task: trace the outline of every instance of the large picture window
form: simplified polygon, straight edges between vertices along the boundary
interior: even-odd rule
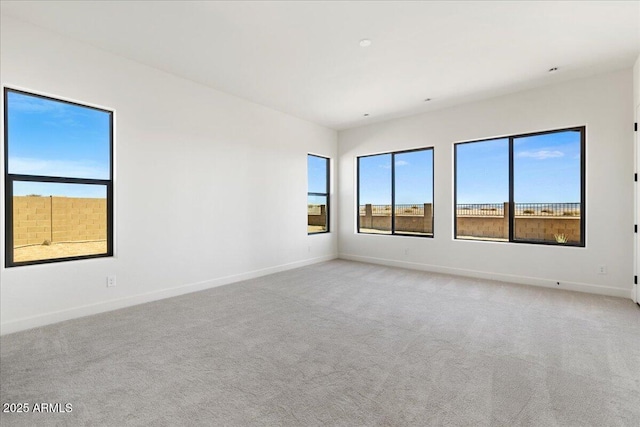
[[[329,159],[324,157],[308,154],[308,198],[307,202],[308,218],[308,234],[313,234],[329,232],[329,190],[330,186],[329,179]]]
[[[459,143],[455,145],[455,238],[460,239],[469,239],[550,244],[585,247],[585,126],[488,140]]]
[[[390,234],[433,237],[433,148],[413,150],[358,157],[358,232],[370,234]]]
[[[4,103],[6,256],[5,265],[9,267],[32,264],[109,256],[113,255],[113,157],[113,112],[12,89],[4,88]]]

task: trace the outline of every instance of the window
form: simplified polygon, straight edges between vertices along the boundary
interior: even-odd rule
[[[4,88],[5,147],[6,267],[108,256],[113,255],[113,184],[112,180],[113,112],[16,90]]]
[[[575,246],[585,247],[585,127],[572,128],[487,140],[455,144],[455,238],[460,239],[473,239]]]
[[[413,150],[358,157],[358,232],[369,234],[390,234],[433,237],[433,148]]]
[[[308,154],[308,234],[313,234],[329,232],[329,159],[319,156]]]

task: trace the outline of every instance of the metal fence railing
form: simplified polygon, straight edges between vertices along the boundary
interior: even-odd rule
[[[516,203],[514,212],[515,216],[569,216],[580,217],[580,203]]]
[[[524,216],[552,216],[557,217],[559,216],[580,217],[580,203],[514,203],[514,215],[519,217]],[[457,215],[476,216],[504,216],[504,203],[496,204],[457,204]]]
[[[424,204],[395,204],[395,212],[396,216],[424,216]],[[372,209],[372,216],[391,216],[391,205],[371,205]],[[361,216],[366,216],[366,205],[360,205],[359,210]]]
[[[390,216],[391,214],[391,205],[371,205],[372,209],[372,215],[377,216]],[[366,214],[366,205],[360,205],[359,210],[361,216],[367,215]]]
[[[547,216],[580,217],[580,203],[515,203],[515,216]],[[488,204],[457,204],[457,215],[464,216],[479,216],[504,217],[504,203],[492,203]],[[395,206],[395,216],[424,216],[424,204],[401,204]],[[391,216],[391,205],[371,205],[373,216]],[[359,205],[359,212],[360,216],[366,216],[366,205]]]
[[[424,216],[424,204],[401,204],[399,205],[395,205],[395,214],[398,216],[406,215],[409,216]]]
[[[457,204],[457,215],[480,216],[504,216],[504,203],[496,203],[492,204]]]

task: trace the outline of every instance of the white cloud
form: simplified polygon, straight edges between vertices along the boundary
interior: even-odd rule
[[[27,95],[9,93],[9,107],[10,111],[16,111],[25,114],[37,114],[43,116],[42,124],[45,125],[59,127],[78,127],[82,125],[75,118],[86,115],[87,108],[79,106],[73,106],[60,101],[51,100]]]
[[[395,162],[395,166],[398,167],[409,165],[410,163],[406,161],[402,160],[399,160]],[[392,165],[388,164],[383,164],[378,167],[385,169],[390,169]]]
[[[56,160],[20,157],[9,157],[9,173],[16,174],[46,176],[84,178],[90,178],[107,179],[109,175],[108,169],[102,167],[91,161],[78,161]]]
[[[37,97],[18,94],[14,95],[10,93],[10,100],[9,107],[10,109],[28,113],[38,113],[51,112],[60,113],[64,111],[65,105],[61,103]]]
[[[532,158],[538,160],[542,160],[550,158],[556,158],[563,157],[564,153],[560,151],[556,150],[539,150],[535,151],[522,151],[517,153],[517,157],[521,157]]]
[[[13,190],[15,196],[23,196],[36,194],[45,197],[49,196],[66,197],[101,198],[106,198],[106,187],[101,185],[68,184],[15,181]]]

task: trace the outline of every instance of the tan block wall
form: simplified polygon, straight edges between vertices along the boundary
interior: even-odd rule
[[[14,241],[14,246],[19,246],[31,244],[42,244],[46,239],[54,242],[96,240],[106,240],[107,218],[106,199],[85,198],[48,197],[16,196],[13,201]]]
[[[580,217],[515,217],[515,239],[555,241],[554,234],[565,234],[568,238],[568,243],[579,243],[580,239]],[[457,235],[479,237],[508,239],[508,228],[507,221],[502,217],[485,217],[457,216]]]
[[[308,214],[308,225],[311,226],[325,226],[326,224],[326,205],[319,205],[319,214]]]
[[[432,204],[424,204],[424,215],[414,215],[398,214],[395,218],[395,228],[396,232],[409,232],[432,233],[433,224],[432,217]],[[365,205],[365,215],[360,215],[360,227],[363,228],[384,231],[391,231],[391,215],[373,215],[371,205]]]
[[[458,236],[469,236],[491,238],[508,238],[508,229],[502,216],[498,217],[486,217],[478,216],[474,217],[470,216],[458,216],[457,219],[456,230]]]
[[[51,238],[51,197],[28,197],[13,197],[14,246],[19,246],[34,243],[42,243],[43,241]]]
[[[379,230],[384,231],[391,231],[391,215],[388,216],[360,216],[360,227],[362,228]]]
[[[515,217],[515,237],[519,239],[534,240],[540,240],[555,241],[554,234],[565,234],[568,238],[569,243],[580,243],[580,219],[576,217],[532,218],[525,218]]]
[[[326,225],[326,215],[324,214],[322,215],[308,215],[308,225],[321,226],[322,226]]]
[[[396,215],[396,232],[417,232],[432,233],[432,223],[431,219],[424,216]],[[363,228],[374,229],[384,231],[391,231],[391,216],[375,216],[360,216],[360,227]]]

